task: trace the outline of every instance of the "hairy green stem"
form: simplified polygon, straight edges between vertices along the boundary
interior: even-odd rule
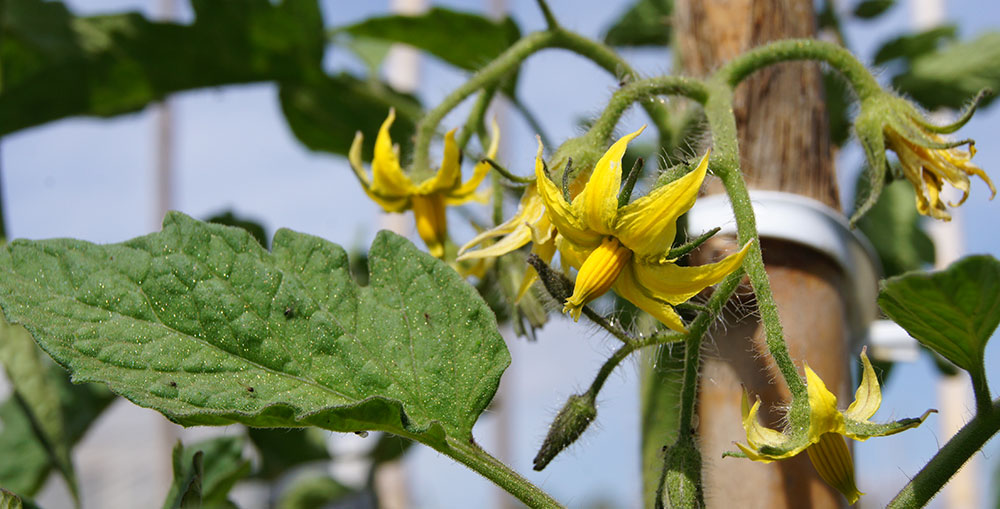
[[[980,370],[970,371],[977,409],[977,413],[987,413],[991,408],[992,404],[990,390],[986,378],[984,366],[980,366]]]
[[[732,108],[732,90],[727,82],[716,79],[710,82],[710,95],[704,107],[713,137],[713,151],[710,161],[710,167],[715,175],[721,179],[728,195],[737,224],[738,241],[742,244],[758,237],[755,217],[748,190],[739,170],[739,156],[735,117]],[[806,399],[806,386],[797,371],[789,353],[784,338],[780,320],[758,243],[750,249],[744,261],[744,266],[754,290],[765,333],[767,347],[795,400],[804,403]]]
[[[880,85],[868,70],[851,52],[836,44],[812,39],[790,39],[770,43],[748,51],[730,61],[716,72],[715,78],[726,83],[731,87],[735,87],[738,83],[756,71],[776,63],[799,60],[816,60],[824,62],[840,72],[852,86],[859,98],[863,100],[882,91]]]
[[[499,460],[491,455],[473,442],[446,437],[447,446],[435,449],[464,465],[488,479],[515,497],[529,507],[534,508],[559,508],[564,507],[549,495]]]
[[[890,509],[913,509],[925,506],[966,462],[974,454],[981,450],[987,441],[1000,431],[1000,400],[992,402],[984,411],[978,411],[972,420],[968,423],[941,448],[938,452],[910,481],[886,507]]]
[[[413,170],[417,174],[430,172],[429,147],[437,127],[445,116],[475,91],[497,82],[517,67],[530,55],[547,48],[560,48],[574,52],[592,61],[610,73],[635,80],[637,73],[611,49],[588,38],[561,28],[554,28],[546,31],[531,33],[516,42],[497,58],[477,72],[468,80],[450,93],[417,124]],[[660,103],[649,103],[643,105],[660,133],[661,139],[669,139],[673,128],[669,122],[666,108]]]
[[[612,372],[623,360],[636,351],[649,346],[660,345],[665,345],[673,343],[678,343],[684,340],[684,335],[677,333],[670,333],[668,334],[655,334],[647,337],[630,340],[618,348],[601,367],[587,392],[595,398]]]
[[[703,81],[694,78],[675,76],[659,76],[630,82],[614,93],[600,116],[594,123],[588,133],[595,141],[605,144],[610,140],[614,129],[624,112],[635,102],[645,105],[655,104],[663,106],[654,99],[660,95],[682,95],[703,104],[708,98],[708,91]]]

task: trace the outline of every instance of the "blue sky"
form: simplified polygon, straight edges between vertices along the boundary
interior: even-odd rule
[[[250,85],[194,91],[176,96],[172,101],[176,119],[174,208],[199,218],[227,209],[262,222],[271,233],[280,226],[319,235],[350,248],[366,246],[373,240],[381,211],[365,199],[343,158],[312,152],[298,144],[283,121],[273,85]],[[76,237],[96,242],[116,242],[156,230],[160,221],[154,210],[153,117],[146,111],[110,119],[72,118],[10,135],[0,143],[3,203],[10,238]],[[510,340],[514,362],[504,379],[505,402],[516,401],[508,417],[515,446],[509,459],[516,469],[572,507],[593,499],[607,500],[617,507],[639,507],[638,469],[637,362],[623,364],[602,392],[598,421],[581,441],[541,473],[531,472],[530,462],[550,420],[568,395],[586,386],[614,345],[598,331],[555,318],[544,330],[538,343]],[[618,83],[579,57],[560,51],[546,51],[527,61],[518,86],[552,138],[558,142],[578,133],[576,119],[596,113]],[[863,503],[880,506],[935,452],[939,442],[934,416],[920,429],[856,446],[861,489],[870,493]],[[420,507],[470,507],[495,494],[489,482],[425,448],[410,456],[410,486]],[[881,419],[918,415],[937,403],[926,396],[934,393],[935,370],[924,357],[916,363],[899,365],[886,391]],[[977,181],[962,211],[967,252],[1000,255],[996,223],[1000,202],[989,202],[987,186]],[[551,3],[556,14],[565,27],[596,37],[627,2],[580,1]],[[1000,106],[981,112],[958,134],[979,140],[976,163],[999,179],[1000,153],[993,144],[1000,129]],[[866,60],[880,43],[901,31],[911,22],[906,2],[876,24],[851,25],[847,35]],[[995,2],[965,0],[948,3],[948,17],[959,24],[962,39],[996,27],[1000,12]],[[504,131],[504,159],[515,172],[528,173],[534,152],[534,133],[513,113]],[[426,104],[433,104],[462,82],[464,76],[433,60],[426,60],[420,94]],[[343,25],[388,9],[387,2],[328,2],[323,3],[328,25]],[[68,2],[77,13],[94,13],[128,9],[150,12],[155,2],[139,0],[76,0]],[[644,75],[668,72],[671,61],[666,51],[628,51],[626,55]],[[525,33],[545,26],[532,0],[509,1],[511,11]],[[841,153],[841,183],[851,185],[859,156],[855,146]],[[491,449],[497,418],[487,414],[476,431],[481,443]],[[1000,351],[994,343],[987,350],[987,366],[996,388],[1000,371]],[[359,63],[332,49],[327,64],[361,69]],[[434,3],[480,12],[488,2],[467,0]],[[985,450],[984,473],[992,475],[998,448],[994,442]],[[646,122],[640,111],[631,112],[621,127],[623,131]],[[462,117],[452,114],[443,125],[456,126]]]

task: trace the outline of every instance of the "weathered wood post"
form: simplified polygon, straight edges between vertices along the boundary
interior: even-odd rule
[[[761,415],[772,427],[781,427],[775,407],[788,399],[789,394],[765,352],[763,329],[751,311],[737,321],[716,329],[705,351],[699,396],[698,429],[705,467],[704,478],[707,505],[727,508],[734,502],[745,508],[838,507],[845,505],[843,497],[819,478],[806,455],[766,465],[742,459],[722,458],[723,451],[734,450],[733,440],[744,440],[740,407],[741,383],[753,394],[760,395],[769,411]],[[807,196],[840,211],[838,191],[831,152],[819,65],[796,62],[772,66],[752,76],[736,89],[734,109],[738,127],[742,170],[750,188],[782,191]],[[832,260],[806,247],[792,243],[763,240],[762,249],[792,357],[810,364],[842,402],[850,402],[845,295],[845,275]],[[676,50],[683,72],[702,77],[744,50],[775,40],[816,35],[814,6],[812,0],[678,0],[675,5]],[[722,192],[721,187],[709,186],[708,193]],[[710,257],[712,249],[702,249],[701,257]],[[743,308],[752,310],[752,301]]]

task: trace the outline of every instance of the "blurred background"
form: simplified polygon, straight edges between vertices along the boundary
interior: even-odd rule
[[[118,242],[157,230],[166,208],[203,219],[227,213],[262,224],[268,238],[281,227],[324,237],[356,252],[364,252],[380,228],[395,228],[420,244],[408,216],[388,216],[364,196],[344,157],[308,148],[290,129],[273,82],[197,89],[172,95],[166,104],[111,118],[73,117],[14,132],[0,139],[0,184],[7,238],[73,237],[100,243]],[[570,507],[641,507],[637,360],[620,367],[601,394],[598,419],[579,442],[542,472],[531,471],[531,461],[551,420],[567,396],[584,388],[615,345],[603,332],[554,316],[532,343],[505,331],[513,361],[502,382],[498,405],[485,413],[476,430],[477,441]],[[172,479],[170,452],[176,440],[243,434],[238,427],[181,429],[154,413],[118,399],[97,420],[73,452],[85,507],[127,508],[160,506]],[[581,58],[562,50],[547,50],[529,59],[519,74],[518,97],[554,144],[581,133],[580,122],[595,114],[618,85],[618,80]],[[872,62],[887,43],[905,34],[951,25],[954,31],[932,40],[931,48],[974,39],[1000,26],[1000,5],[992,0],[900,1],[874,19],[856,15],[857,2],[841,0],[828,5],[843,18],[843,37],[864,62]],[[383,499],[387,506],[432,508],[506,506],[511,502],[487,481],[428,448],[416,446],[383,476],[398,500]],[[854,446],[863,507],[882,507],[945,441],[940,414],[916,430]],[[959,412],[973,408],[963,391],[941,386],[942,375],[929,354],[894,366],[877,421],[912,416],[956,401]],[[415,57],[404,48],[393,48],[377,73],[398,89],[412,92],[426,108],[435,104],[465,80],[469,73],[432,57]],[[958,210],[945,246],[961,252],[1000,255],[999,202],[990,202],[985,184],[974,180],[970,200]],[[1000,464],[996,439],[974,460],[961,496],[936,498],[931,507],[1000,507],[996,489]],[[551,1],[555,15],[565,27],[600,40],[634,1]],[[322,440],[335,461],[315,468],[328,469],[347,486],[365,485],[369,450],[379,437],[323,433]],[[499,159],[518,175],[532,172],[535,130],[509,101],[495,109],[504,135]],[[65,0],[68,9],[80,16],[135,10],[148,17],[190,23],[195,15],[185,0]],[[523,34],[544,28],[544,21],[533,0],[438,0],[433,5],[495,17],[511,16]],[[978,140],[975,163],[999,180],[1000,107],[984,107],[957,135]],[[328,0],[321,3],[325,27],[341,27],[378,15],[430,8],[422,2],[348,2]],[[852,139],[837,153],[843,208],[850,211],[862,155]],[[626,47],[621,51],[643,76],[670,72],[672,56],[666,48]],[[364,76],[370,65],[342,45],[330,44],[323,59],[326,70]],[[232,498],[243,508],[270,507],[274,494],[261,481],[238,484]],[[43,508],[71,507],[65,484],[53,474],[36,500]],[[995,392],[1000,375],[1000,348],[995,341],[986,348],[987,368]],[[894,59],[878,66],[883,84],[905,70],[906,59]],[[621,126],[623,133],[648,121],[640,110],[632,109]],[[442,122],[447,129],[463,124],[468,103]],[[451,234],[459,244],[472,237],[472,227],[455,227]],[[486,219],[486,209],[470,212]]]

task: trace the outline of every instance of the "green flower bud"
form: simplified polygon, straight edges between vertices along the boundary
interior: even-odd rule
[[[574,442],[586,429],[596,417],[597,411],[593,397],[589,393],[582,395],[571,395],[552,423],[548,433],[539,451],[533,461],[535,471],[541,471],[560,452]]]

